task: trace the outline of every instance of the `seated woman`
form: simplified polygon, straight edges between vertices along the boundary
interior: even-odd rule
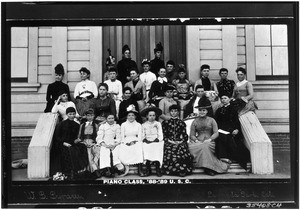
[[[204,87],[204,91],[215,91],[218,96],[218,91],[217,87],[215,83],[209,79],[210,66],[206,64],[203,64],[200,68],[200,79],[195,82],[195,87],[197,87],[197,85],[202,85]]]
[[[96,143],[96,138],[97,134],[98,126],[94,121],[94,110],[92,109],[88,109],[85,113],[86,118],[87,120],[86,122],[81,124],[78,136],[78,138],[87,148],[88,157],[88,161],[89,163],[87,167],[88,171],[92,173],[98,169],[97,165],[96,164],[93,160],[92,148]]]
[[[217,173],[226,173],[230,165],[218,159],[215,155],[215,140],[218,136],[218,127],[216,121],[212,118],[207,116],[208,111],[211,107],[210,101],[204,96],[200,99],[198,108],[199,110],[199,117],[195,119],[192,123],[191,127],[190,136],[189,150],[194,157],[194,166],[204,168],[206,174],[213,176]]]
[[[120,104],[119,111],[119,118],[118,123],[121,124],[127,120],[126,111],[127,111],[127,107],[132,104],[133,105],[135,106],[137,111],[139,112],[138,105],[136,101],[137,100],[132,99],[132,89],[129,87],[125,87],[123,90],[123,100]],[[136,119],[137,121],[141,123],[141,121],[140,119]]]
[[[185,107],[193,96],[192,84],[190,82],[186,77],[186,72],[185,68],[183,64],[180,64],[179,66],[178,75],[177,79],[174,79],[172,83],[176,88],[177,92],[174,96],[179,99],[178,100],[180,104],[181,110],[183,111]]]
[[[75,104],[71,101],[69,101],[68,96],[68,95],[67,91],[63,90],[59,92],[59,96],[55,102],[55,103],[51,111],[53,113],[59,113],[59,114],[63,121],[64,120],[68,119],[68,117],[66,113],[66,109],[69,107],[72,107],[76,109]],[[79,118],[79,115],[76,111],[75,121],[79,123],[79,122],[76,118]]]
[[[172,105],[178,105],[178,101],[174,100],[173,97],[174,92],[175,88],[174,86],[168,85],[165,88],[165,96],[159,103],[159,107],[162,111],[162,115],[160,117],[160,121],[167,120],[171,119],[169,108]]]
[[[192,173],[193,165],[193,158],[189,151],[187,142],[188,140],[188,136],[186,132],[186,126],[184,122],[177,117],[181,108],[177,105],[173,105],[169,107],[171,119],[162,122],[163,133],[164,139],[164,155],[162,169],[164,174],[169,175],[178,175],[182,177]]]
[[[237,112],[234,107],[230,103],[230,95],[225,94],[221,96],[221,101],[223,106],[216,110],[215,119],[218,125],[219,131],[219,137],[215,140],[216,144],[216,154],[218,158],[224,161],[231,162],[230,160],[235,160],[247,171],[247,164],[250,160],[250,155],[249,151],[245,146],[242,141],[243,136],[241,130]]]
[[[112,114],[108,114],[107,119],[105,124],[100,125],[96,140],[98,144],[94,148],[94,154],[95,152],[94,160],[98,165],[101,172],[97,174],[98,178],[102,174],[107,177],[113,177],[115,171],[120,175],[126,175],[125,172],[128,173],[129,167],[125,168],[125,167],[120,161],[118,157],[119,153],[119,149],[118,145],[120,144],[121,139],[121,134],[120,125],[116,124],[115,120],[115,116]]]
[[[146,161],[147,169],[146,175],[151,175],[151,162],[155,164],[156,168],[156,175],[160,177],[161,176],[162,176],[161,172],[161,168],[163,159],[163,147],[164,147],[162,127],[160,122],[156,121],[156,117],[157,119],[162,113],[162,111],[154,105],[149,104],[151,105],[145,107],[145,109],[141,111],[141,115],[147,118],[146,122],[142,124],[143,132],[143,149],[144,161]]]
[[[70,87],[66,84],[62,82],[64,75],[64,68],[62,64],[57,64],[55,68],[55,82],[48,85],[47,90],[46,98],[47,102],[46,108],[45,108],[44,112],[51,112],[51,110],[55,103],[55,99],[56,101],[60,95],[60,91],[63,91],[68,94],[67,95],[70,101],[71,99],[69,88]]]
[[[160,101],[165,95],[165,89],[168,84],[168,80],[166,77],[166,69],[164,68],[160,68],[160,71],[159,69],[157,80],[155,80],[152,84],[148,95],[150,100],[149,99],[148,103],[154,103],[157,108]]]
[[[137,101],[137,103],[140,111],[141,110],[145,107],[146,92],[146,88],[145,84],[141,81],[139,77],[139,73],[137,69],[136,68],[132,68],[130,71],[131,81],[127,82],[124,87],[130,87],[132,90],[132,96],[131,96],[133,100]]]
[[[239,110],[239,116],[243,115],[244,114],[249,111],[254,111],[258,108],[257,107],[254,101],[252,100],[254,96],[254,93],[252,84],[246,80],[246,71],[244,68],[240,67],[236,70],[238,81],[234,87],[233,94],[232,98],[233,97],[235,99],[242,99],[246,104],[246,105],[243,109]]]
[[[97,124],[105,123],[106,118],[105,115],[107,115],[109,113],[114,114],[112,115],[116,116],[116,109],[115,100],[109,97],[107,93],[108,91],[108,85],[105,83],[101,83],[98,85],[99,93],[99,98],[97,98],[91,108],[93,108],[95,111],[95,120]]]
[[[66,112],[68,119],[63,121],[59,123],[55,130],[55,135],[53,146],[55,148],[56,154],[61,159],[60,163],[61,167],[61,171],[72,179],[79,173],[85,171],[88,164],[88,156],[86,146],[79,141],[78,137],[79,129],[80,125],[74,121],[76,113],[75,109],[72,107],[66,108]]]
[[[87,68],[83,67],[78,71],[80,72],[81,82],[77,83],[75,87],[74,94],[75,102],[77,110],[80,116],[83,116],[86,111],[93,105],[93,99],[98,97],[98,91],[95,82],[89,80],[90,76],[90,72]]]
[[[143,160],[142,136],[142,128],[141,124],[136,121],[137,116],[139,115],[134,106],[130,105],[127,109],[126,113],[127,115],[127,121],[121,124],[121,143],[119,146],[119,158],[122,163],[126,165],[138,165],[138,172],[139,176],[146,176],[143,172],[142,166]]]

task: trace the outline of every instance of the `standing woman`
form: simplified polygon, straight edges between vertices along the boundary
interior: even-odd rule
[[[94,109],[95,113],[95,117],[96,123],[105,123],[107,114],[111,113],[112,114],[116,117],[116,109],[115,100],[110,97],[108,97],[108,85],[105,83],[100,83],[98,86],[99,94],[99,98],[96,99],[92,107]]]
[[[163,121],[162,124],[164,140],[164,155],[162,169],[165,175],[178,175],[182,177],[192,173],[193,165],[193,158],[189,151],[187,142],[188,140],[188,136],[186,132],[186,125],[183,121],[178,118],[180,107],[176,105],[169,106],[169,108],[171,119],[166,121]]]
[[[192,122],[190,134],[190,138],[189,149],[191,153],[194,157],[194,166],[204,168],[205,173],[209,175],[213,176],[217,173],[226,173],[229,167],[229,164],[221,161],[215,155],[215,139],[219,137],[218,131],[218,127],[216,121],[212,118],[207,116],[208,111],[211,107],[210,101],[204,96],[200,99],[198,108],[199,110],[199,117]]]
[[[62,64],[56,64],[58,65],[54,68],[55,70],[55,82],[48,85],[47,90],[46,98],[47,102],[46,108],[45,108],[44,112],[51,112],[51,110],[55,103],[55,100],[58,100],[59,95],[60,91],[65,91],[67,94],[69,100],[71,100],[70,92],[69,90],[69,86],[66,84],[62,82],[64,75],[64,68]]]
[[[233,91],[233,96],[231,96],[235,99],[242,99],[246,104],[246,106],[241,110],[239,110],[239,116],[249,111],[254,111],[258,108],[257,107],[254,101],[252,100],[254,96],[254,92],[252,84],[246,80],[246,71],[244,68],[240,67],[236,70],[238,80],[239,80],[236,84]]]
[[[145,175],[142,168],[143,159],[142,136],[142,125],[136,121],[136,119],[138,115],[138,113],[133,105],[130,105],[127,109],[127,121],[121,124],[121,143],[119,146],[119,158],[122,163],[126,165],[138,165],[138,172],[139,176],[143,177]]]
[[[122,60],[119,61],[117,65],[118,75],[118,80],[121,81],[123,87],[129,80],[130,82],[130,71],[133,67],[137,69],[137,65],[135,61],[131,59],[131,52],[129,47],[127,44],[122,47]]]
[[[150,71],[154,73],[157,77],[158,76],[158,72],[161,68],[165,68],[164,60],[161,59],[162,54],[163,50],[163,47],[160,41],[159,43],[157,43],[155,48],[154,51],[155,58],[149,62],[151,62],[151,67]]]
[[[92,106],[94,97],[95,98],[97,98],[98,94],[97,86],[96,86],[95,82],[89,80],[90,76],[90,72],[87,68],[83,67],[79,70],[79,71],[81,79],[81,82],[77,83],[75,87],[74,93],[75,103],[77,110],[80,116],[83,116],[88,109]]]

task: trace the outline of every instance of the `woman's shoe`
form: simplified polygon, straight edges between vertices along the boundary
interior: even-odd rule
[[[139,164],[138,165],[138,175],[142,177],[145,177],[146,176],[143,171],[143,164],[141,163]]]
[[[156,175],[159,177],[163,176],[162,175],[160,167],[160,164],[157,160],[155,163],[156,171]]]
[[[216,174],[213,170],[207,169],[204,170],[204,172],[208,175],[213,176],[217,175]]]

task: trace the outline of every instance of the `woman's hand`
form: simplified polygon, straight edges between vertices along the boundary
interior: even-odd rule
[[[71,144],[64,142],[63,141],[63,146],[70,147],[71,147]]]
[[[209,143],[213,140],[209,139],[206,139],[206,141],[205,139],[203,143]]]
[[[80,140],[82,139],[75,139],[74,142],[76,144],[82,141]]]
[[[239,133],[238,129],[235,129],[232,133],[233,136],[237,135]]]

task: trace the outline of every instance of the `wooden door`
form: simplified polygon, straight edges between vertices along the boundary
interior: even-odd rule
[[[144,58],[150,59],[150,60],[154,58],[154,50],[156,43],[161,42],[164,48],[163,54],[163,58],[166,63],[169,60],[173,60],[176,64],[176,69],[178,68],[178,64],[182,63],[186,65],[186,31],[185,26],[179,25],[162,26],[162,25],[151,26],[147,25],[148,26],[103,26],[103,68],[105,71],[105,61],[108,56],[107,48],[110,48],[113,56],[116,58],[116,63],[122,59],[122,49],[123,45],[128,44],[131,50],[131,56],[136,62],[141,73],[142,72],[141,63]]]

